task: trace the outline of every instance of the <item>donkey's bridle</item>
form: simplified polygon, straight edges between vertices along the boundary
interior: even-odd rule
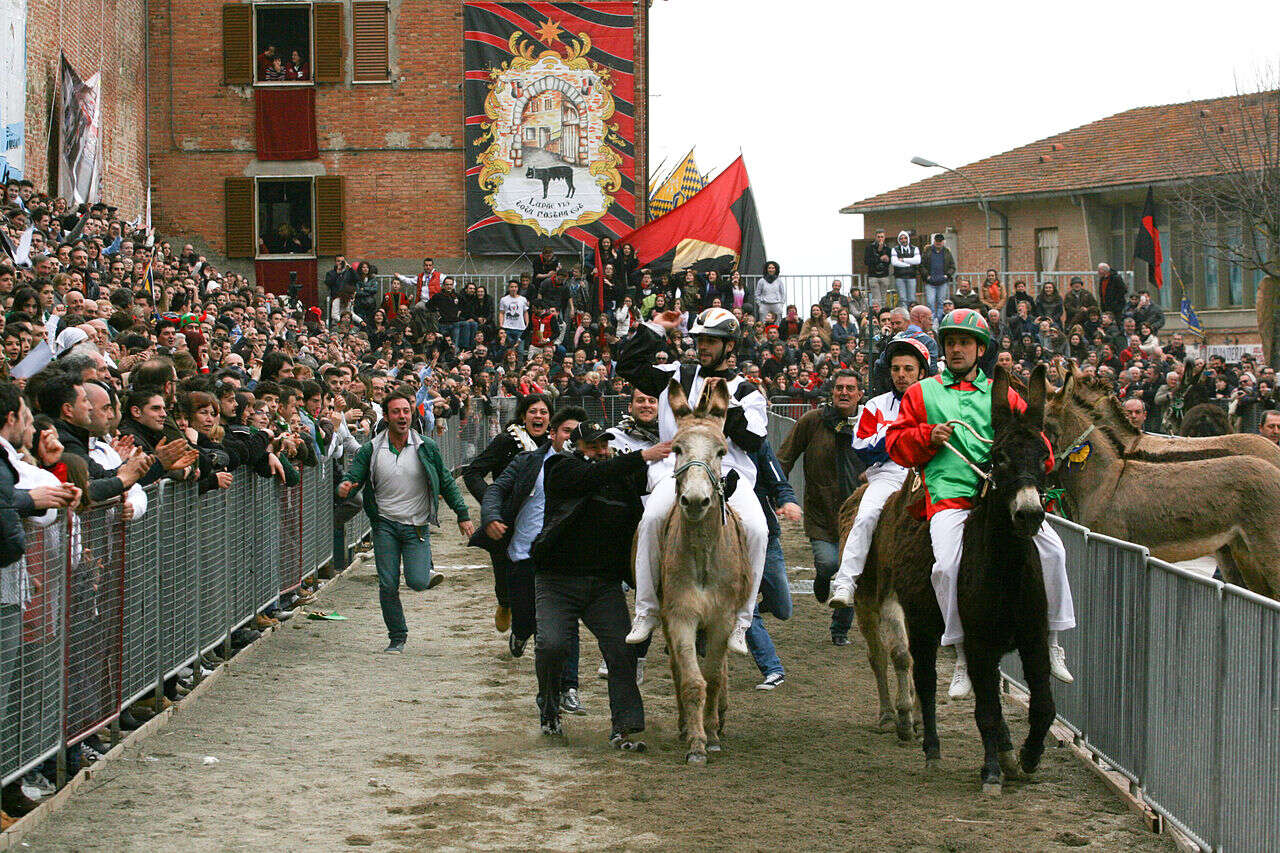
[[[716,475],[714,471],[708,463],[702,460],[691,460],[676,467],[672,477],[677,478],[688,469],[696,467],[702,468],[706,473],[714,487],[720,504],[723,526],[727,521],[727,512],[726,507],[727,503],[724,492],[724,485],[720,477]]]

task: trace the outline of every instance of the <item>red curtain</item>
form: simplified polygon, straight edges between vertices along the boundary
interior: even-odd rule
[[[308,306],[317,304],[318,294],[318,261],[314,258],[288,259],[257,260],[255,266],[257,283],[269,293],[276,294],[287,294],[290,281],[290,272],[296,272],[300,287],[299,298]]]
[[[265,161],[302,160],[319,158],[315,114],[315,88],[310,86],[255,88],[257,159]]]

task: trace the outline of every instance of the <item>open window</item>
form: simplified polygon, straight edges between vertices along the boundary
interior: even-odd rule
[[[344,202],[342,176],[290,177],[227,177],[224,186],[226,238],[226,255],[233,258],[282,259],[313,258],[319,255],[330,256],[344,253]]]
[[[343,4],[335,2],[298,2],[294,0],[272,0],[268,2],[225,4],[222,11],[224,80],[227,85],[302,86],[343,81]]]
[[[314,213],[313,178],[263,178],[256,181],[257,193],[256,216],[257,257],[288,256],[314,256]]]

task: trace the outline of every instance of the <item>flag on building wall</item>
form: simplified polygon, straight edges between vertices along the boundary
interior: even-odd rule
[[[1181,317],[1188,327],[1188,330],[1199,336],[1202,340],[1204,337],[1204,331],[1189,298],[1184,295],[1181,301],[1180,312]]]
[[[578,253],[585,243],[593,249],[601,236],[617,236],[634,228],[636,201],[634,55],[634,22],[632,2],[524,3],[478,2],[463,3],[467,251],[479,254],[533,254],[548,244],[561,253]]]
[[[651,217],[659,217],[672,211],[706,186],[705,176],[698,172],[692,148],[686,156],[657,188],[650,194],[649,209]]]
[[[714,269],[725,271],[735,266],[742,272],[755,273],[762,269],[765,259],[763,238],[745,164],[741,156],[703,189],[669,213],[620,238],[618,242],[629,244],[634,248],[640,265],[659,271],[680,270],[691,268],[699,270]]]
[[[96,74],[83,81],[63,55],[61,59],[60,92],[58,182],[58,194],[74,204],[95,202],[98,197],[98,178],[100,170],[100,133],[101,125],[100,102],[100,74]]]
[[[22,178],[24,171],[26,76],[26,23],[27,7],[26,0],[0,0],[0,95],[0,179]]]
[[[1140,223],[1139,232],[1135,241],[1135,257],[1147,262],[1149,282],[1160,288],[1163,284],[1163,257],[1159,230],[1155,222],[1155,208],[1152,188],[1149,187]]]

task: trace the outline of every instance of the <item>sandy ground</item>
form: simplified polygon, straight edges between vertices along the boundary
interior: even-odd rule
[[[969,702],[940,708],[943,768],[926,776],[918,745],[905,748],[875,729],[876,696],[861,643],[838,649],[828,641],[827,612],[808,595],[798,596],[793,620],[768,623],[788,669],[786,684],[771,694],[754,690],[760,675],[749,658],[734,659],[726,749],[705,768],[686,768],[674,736],[674,704],[662,642],[655,642],[644,687],[650,752],[628,755],[608,748],[607,691],[593,675],[600,656],[585,630],[582,663],[585,717],[566,717],[567,738],[547,741],[538,734],[532,656],[513,661],[492,625],[491,577],[480,552],[464,548],[454,526],[435,536],[435,561],[449,579],[430,593],[404,593],[412,636],[404,656],[386,656],[371,558],[361,562],[326,592],[322,603],[350,618],[345,622],[292,621],[157,735],[99,774],[68,806],[28,840],[30,850],[324,850],[363,847],[386,851],[432,849],[879,849],[934,850],[1169,849],[1064,750],[1051,748],[1034,783],[1010,783],[1000,800],[981,797],[976,776],[981,750]],[[811,566],[811,556],[799,535],[787,535],[788,562]],[[1009,711],[1016,741],[1026,732],[1023,714]]]

